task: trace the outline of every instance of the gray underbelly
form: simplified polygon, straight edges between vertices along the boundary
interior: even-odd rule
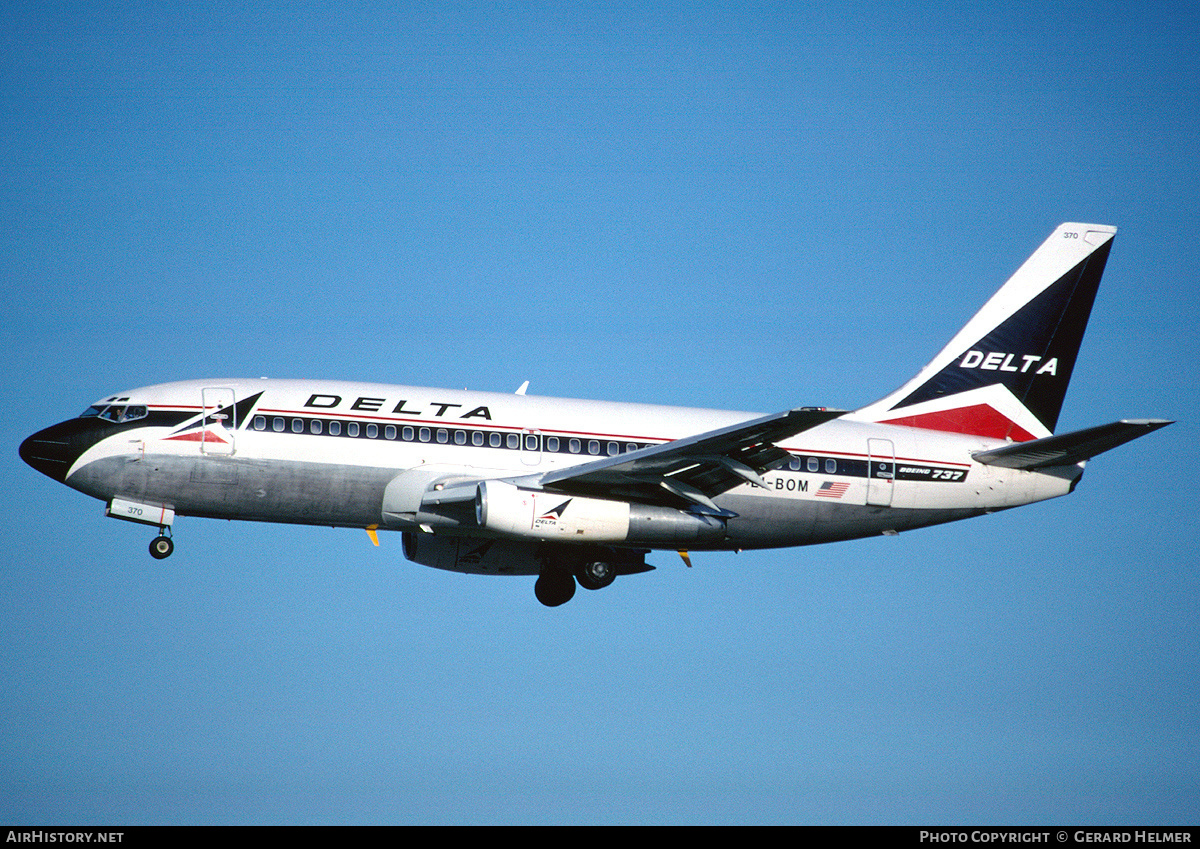
[[[108,458],[89,464],[72,474],[67,483],[104,501],[115,495],[139,501],[171,505],[179,515],[306,524],[362,526],[380,523],[383,491],[397,470],[392,469],[273,460],[269,462],[231,457],[150,456],[136,459]]]

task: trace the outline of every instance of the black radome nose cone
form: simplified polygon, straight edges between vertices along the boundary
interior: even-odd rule
[[[19,448],[20,457],[33,468],[59,482],[64,482],[68,471],[79,453],[69,435],[61,431],[61,424],[36,433],[22,442]]]

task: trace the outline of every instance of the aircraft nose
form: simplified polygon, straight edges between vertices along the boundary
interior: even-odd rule
[[[20,458],[36,470],[59,482],[64,482],[70,467],[86,447],[79,444],[77,429],[70,427],[71,422],[64,422],[38,432],[24,440],[19,447]]]

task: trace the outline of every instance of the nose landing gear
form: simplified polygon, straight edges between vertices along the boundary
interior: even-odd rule
[[[160,534],[150,544],[149,549],[150,555],[156,559],[164,559],[170,556],[174,548],[173,539],[166,534],[170,528],[164,527],[160,529]]]
[[[106,516],[146,525],[157,526],[160,534],[150,543],[150,555],[156,559],[164,559],[173,552],[174,546],[170,535],[175,513],[173,507],[160,504],[151,504],[132,501],[127,499],[114,497],[106,507]]]

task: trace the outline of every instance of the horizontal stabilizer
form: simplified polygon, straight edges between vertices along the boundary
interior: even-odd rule
[[[1009,445],[1000,448],[973,453],[973,458],[980,463],[1008,468],[1027,470],[1056,466],[1072,465],[1086,460],[1172,423],[1168,420],[1146,419],[1142,420],[1125,420],[1072,432]]]

